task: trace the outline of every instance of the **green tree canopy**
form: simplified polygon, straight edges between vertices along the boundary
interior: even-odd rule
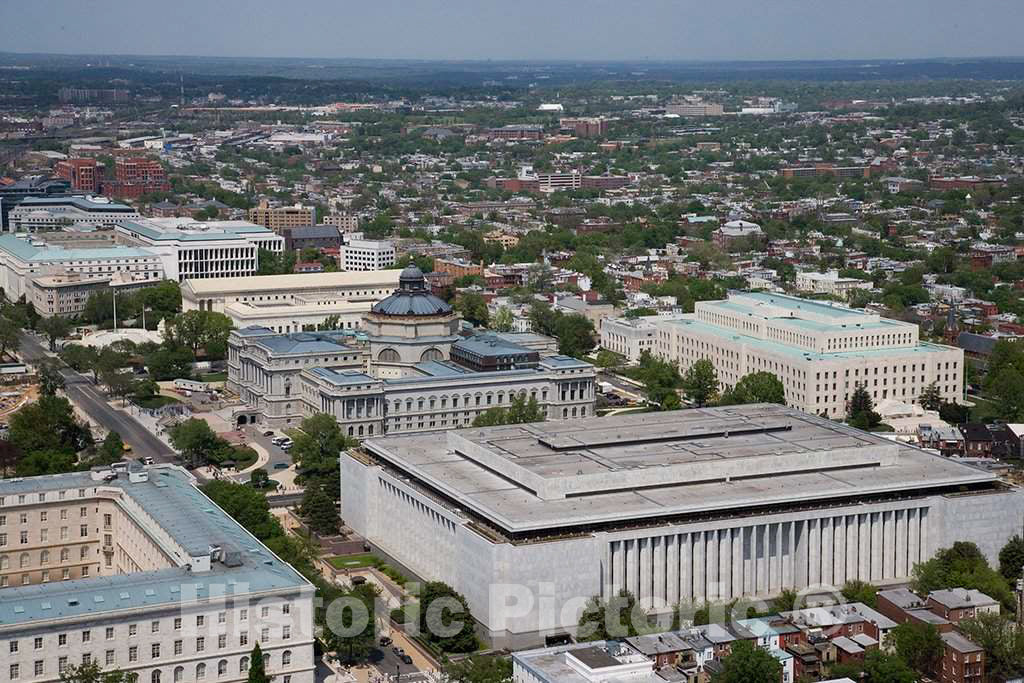
[[[581,640],[604,640],[636,636],[648,621],[648,616],[639,605],[635,597],[630,591],[624,589],[604,602],[597,595],[589,599],[579,617],[577,638]]]
[[[955,542],[951,547],[939,549],[931,559],[914,566],[912,573],[913,580],[912,585],[913,590],[922,595],[938,590],[959,587],[978,590],[998,601],[1007,609],[1011,610],[1015,609],[1015,601],[1008,582],[1001,574],[990,567],[985,557],[973,542]]]
[[[682,376],[682,387],[686,398],[698,407],[706,406],[715,400],[718,394],[719,382],[716,369],[709,359],[701,359],[693,363]]]
[[[512,679],[512,663],[509,657],[498,655],[474,655],[457,661],[447,660],[442,663],[441,670],[447,680],[456,683],[510,683]]]
[[[782,667],[779,661],[765,650],[746,640],[739,640],[732,643],[731,653],[722,660],[722,671],[714,677],[715,683],[778,683],[782,677]]]
[[[420,633],[443,652],[456,653],[473,652],[479,645],[472,617],[465,598],[450,586],[442,582],[435,581],[424,584],[419,595],[420,609],[419,619]]]
[[[785,405],[785,391],[783,383],[771,372],[759,371],[742,376],[734,387],[723,392],[720,402],[723,405],[730,405],[760,403],[773,403]]]
[[[914,669],[922,673],[935,673],[943,655],[944,645],[937,628],[932,624],[909,621],[898,625],[890,633],[888,637],[896,653]]]

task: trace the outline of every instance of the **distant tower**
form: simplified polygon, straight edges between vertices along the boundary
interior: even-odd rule
[[[957,311],[957,305],[951,301],[947,313],[947,318],[944,333],[946,340],[951,343],[955,342],[959,333],[959,327]]]
[[[180,104],[183,108],[185,104],[185,98],[183,82],[183,74],[179,74],[180,80]]]

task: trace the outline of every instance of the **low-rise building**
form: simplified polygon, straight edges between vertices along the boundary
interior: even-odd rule
[[[257,225],[261,225],[275,232],[280,234],[284,229],[312,225],[316,224],[315,208],[298,205],[277,207],[271,207],[267,200],[261,200],[258,206],[249,210],[249,220]]]
[[[102,197],[84,196],[67,196],[63,197],[25,197],[8,214],[9,232],[35,232],[60,230],[71,227],[112,227],[119,221],[139,219],[139,215],[135,209],[127,205],[114,202]]]
[[[394,266],[396,259],[396,252],[395,245],[390,240],[377,240],[355,239],[347,241],[340,246],[339,257],[339,268],[343,271],[365,271],[384,270]]]
[[[844,299],[848,299],[851,292],[859,290],[870,290],[873,286],[871,281],[848,277],[841,277],[837,270],[830,270],[824,273],[813,271],[796,272],[796,290],[827,295]]]
[[[116,224],[115,231],[119,240],[126,244],[143,247],[159,256],[163,265],[166,278],[174,280],[244,277],[256,274],[259,267],[258,256],[261,249],[279,254],[283,251],[285,240],[267,228],[244,221],[222,221],[198,222],[188,218],[149,218],[136,221],[123,221]]]

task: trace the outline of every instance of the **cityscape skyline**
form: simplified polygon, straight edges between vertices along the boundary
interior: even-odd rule
[[[103,10],[60,0],[47,5],[0,8],[0,38],[7,51],[21,53],[90,54],[259,58],[476,60],[685,61],[836,60],[885,59],[947,59],[1013,56],[1014,31],[1024,18],[1024,7],[995,0],[982,0],[983,10],[964,14],[951,0],[911,0],[897,5],[871,0],[852,6],[821,6],[797,0],[783,0],[768,7],[738,0],[729,0],[710,6],[651,1],[643,12],[606,0],[588,4],[584,13],[569,2],[550,7],[528,0],[522,11],[508,17],[500,6],[476,6],[464,1],[400,3],[389,0],[368,6],[312,0],[301,15],[287,6],[251,7],[233,0],[213,6],[191,0],[183,0],[175,16],[166,17],[150,4],[113,1]],[[923,23],[918,20],[926,10],[929,16],[950,18]],[[157,18],[168,30],[155,34],[152,29]]]

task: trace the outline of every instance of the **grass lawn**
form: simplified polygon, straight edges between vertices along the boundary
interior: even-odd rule
[[[990,419],[998,414],[997,408],[993,402],[985,398],[975,395],[971,395],[966,399],[975,405],[971,409],[971,419],[975,422],[985,422],[987,417]]]
[[[200,374],[200,381],[205,382],[225,382],[227,379],[227,372],[217,372],[213,373]]]
[[[361,553],[352,555],[336,556],[332,557],[327,560],[335,569],[352,569],[363,568],[373,566],[378,559],[373,553]]]
[[[238,446],[234,447],[235,455],[236,470],[240,471],[254,464],[258,460],[258,455],[255,450],[247,446]]]
[[[136,404],[143,408],[150,409],[156,409],[171,404],[180,403],[180,401],[173,397],[161,395],[157,395],[149,398],[135,401]]]

